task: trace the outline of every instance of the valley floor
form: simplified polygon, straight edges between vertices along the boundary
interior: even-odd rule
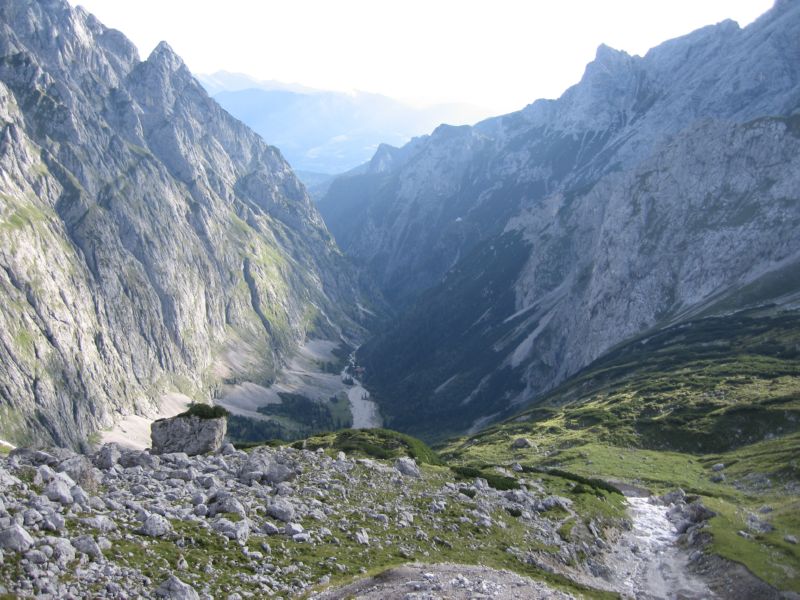
[[[279,375],[275,383],[267,387],[248,382],[225,386],[222,398],[216,402],[235,415],[258,421],[267,421],[275,419],[259,409],[269,406],[282,403],[285,395],[302,397],[326,406],[335,397],[346,400],[349,406],[349,412],[346,416],[353,428],[367,428],[380,427],[382,423],[378,405],[370,398],[370,394],[352,374],[347,372],[348,362],[340,372],[330,372],[330,367],[343,361],[336,353],[340,342],[324,340],[308,340],[296,353]]]

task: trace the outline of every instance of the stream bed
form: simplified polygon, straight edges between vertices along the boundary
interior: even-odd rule
[[[612,581],[616,590],[626,598],[634,598],[638,600],[697,600],[715,597],[704,582],[690,571],[688,553],[677,544],[678,536],[675,526],[666,518],[668,507],[651,503],[648,497],[627,497],[629,515],[632,522],[632,528],[619,539],[607,561],[614,573]]]

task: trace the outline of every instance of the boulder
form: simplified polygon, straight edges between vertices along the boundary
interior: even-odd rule
[[[76,455],[65,460],[56,467],[57,472],[66,474],[76,483],[89,490],[96,490],[100,483],[102,476],[87,457],[82,455]]]
[[[94,559],[102,559],[102,551],[96,540],[90,535],[82,535],[70,541],[72,545],[77,551]]]
[[[8,528],[0,531],[0,548],[11,550],[18,552],[26,552],[34,543],[33,537],[19,524],[14,524]]]
[[[158,514],[150,514],[145,520],[141,528],[139,529],[139,533],[151,537],[163,537],[172,533],[172,528],[170,522],[164,517]]]
[[[122,455],[120,447],[117,444],[111,443],[103,446],[97,453],[94,458],[94,462],[98,469],[108,470],[115,466],[119,461]]]
[[[191,415],[180,415],[172,418],[156,420],[151,426],[151,432],[152,454],[159,454],[183,452],[190,456],[218,451],[221,447],[227,430],[227,422],[225,418],[203,418]]]
[[[284,522],[289,522],[293,520],[295,516],[295,510],[292,504],[285,500],[278,498],[273,501],[272,503],[267,506],[266,511],[269,516]]]
[[[70,487],[65,482],[60,479],[52,479],[43,492],[49,500],[63,504],[68,505],[73,503],[73,497],[70,491]]]
[[[213,524],[212,529],[221,535],[242,544],[246,543],[249,537],[250,531],[248,520],[234,521],[225,518],[221,518]]]
[[[535,446],[529,439],[524,437],[521,437],[514,440],[512,444],[512,449],[520,449],[531,448]]]
[[[192,586],[183,582],[174,575],[170,575],[169,578],[162,582],[159,587],[155,590],[155,597],[164,598],[172,600],[199,600],[199,596]]]
[[[406,457],[396,459],[394,466],[397,471],[406,476],[419,478],[421,475],[419,468],[413,458]]]

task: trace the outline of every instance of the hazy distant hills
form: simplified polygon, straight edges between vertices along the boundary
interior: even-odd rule
[[[214,74],[197,76],[205,88],[226,110],[256,131],[269,143],[278,147],[294,169],[300,171],[335,174],[344,172],[370,159],[380,143],[403,145],[415,136],[430,132],[441,123],[460,124],[472,123],[487,116],[487,110],[467,104],[440,104],[424,107],[416,107],[382,95],[363,92],[345,93],[316,90],[297,85],[271,81],[258,81],[242,74],[219,72]]]

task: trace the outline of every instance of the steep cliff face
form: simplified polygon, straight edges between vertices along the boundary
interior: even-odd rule
[[[522,111],[466,128],[440,128],[387,171],[356,175],[336,181],[320,207],[325,216],[340,209],[342,197],[355,211],[331,221],[331,229],[346,250],[366,263],[398,306],[409,305],[393,328],[362,348],[361,358],[393,424],[432,436],[476,426],[530,401],[629,336],[696,314],[791,298],[800,288],[797,264],[800,248],[800,211],[797,193],[797,114],[800,104],[800,5],[783,2],[745,30],[728,21],[663,44],[640,59],[602,46],[580,82],[556,101],[538,101]],[[410,297],[394,290],[397,281],[417,285]]]
[[[343,250],[365,263],[384,288],[389,298],[403,304],[437,281],[478,242],[499,234],[511,216],[559,190],[582,191],[607,173],[631,168],[650,155],[656,145],[707,117],[742,122],[763,116],[790,114],[800,103],[800,6],[783,2],[746,29],[729,20],[662,44],[639,58],[601,45],[581,81],[556,100],[539,100],[519,112],[481,122],[474,127],[441,127],[426,138],[418,139],[402,149],[403,159],[337,179],[318,206]]]
[[[60,0],[34,1],[9,0],[0,3],[0,181],[0,297],[0,437],[20,442],[43,440],[75,445],[100,426],[110,424],[115,412],[146,411],[166,389],[207,390],[220,378],[268,381],[290,351],[308,333],[335,338],[357,334],[359,329],[347,311],[356,304],[355,280],[303,188],[277,150],[269,146],[210,99],[169,46],[162,42],[143,63],[125,36]]]

